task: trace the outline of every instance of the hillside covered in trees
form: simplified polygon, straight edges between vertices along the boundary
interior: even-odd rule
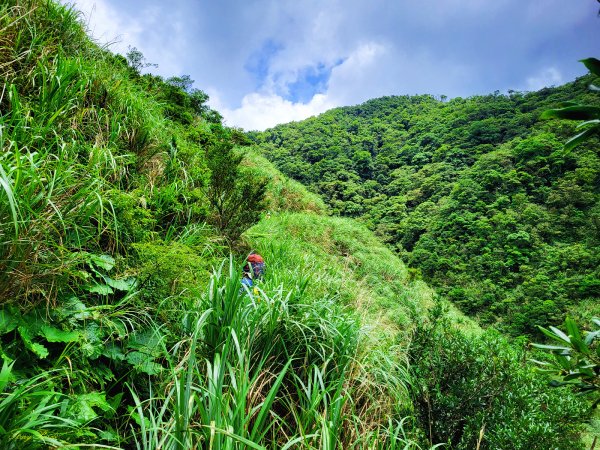
[[[553,360],[491,329],[484,330],[436,295],[367,226],[351,218],[333,216],[321,198],[282,173],[252,148],[245,133],[225,126],[219,113],[207,107],[208,97],[185,75],[166,78],[144,73],[145,59],[135,48],[122,57],[92,43],[76,10],[47,0],[9,0],[0,4],[0,367],[0,448],[7,449],[89,448],[116,449],[256,449],[431,449],[441,447],[457,449],[583,449],[590,404],[567,387],[551,388],[552,375],[535,373],[527,359]],[[262,254],[267,262],[265,276],[250,289],[241,285],[241,272],[250,249]],[[380,220],[380,231],[399,242],[401,225]],[[572,342],[581,350],[598,344],[587,333],[585,346],[571,325]],[[577,163],[565,156],[569,170],[577,174]],[[418,101],[435,108],[440,103],[424,97]],[[375,170],[366,153],[364,169]],[[366,209],[367,202],[357,197],[354,204]],[[573,158],[584,158],[585,149],[578,149]]]
[[[284,172],[322,196],[335,214],[360,219],[386,241],[413,268],[466,313],[514,335],[538,333],[537,326],[562,322],[566,313],[579,317],[598,313],[600,290],[600,155],[597,137],[566,151],[562,144],[576,132],[573,122],[539,119],[542,112],[568,101],[598,105],[598,95],[587,88],[594,77],[588,75],[566,85],[528,93],[514,92],[448,100],[429,96],[382,97],[357,106],[339,108],[301,122],[281,125],[266,131],[249,133],[262,153]]]

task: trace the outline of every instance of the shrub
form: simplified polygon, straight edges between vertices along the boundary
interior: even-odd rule
[[[545,381],[536,376],[526,363],[524,350],[512,346],[498,333],[492,330],[487,331],[480,336],[467,336],[455,329],[442,317],[440,308],[436,306],[431,323],[417,325],[409,353],[412,365],[414,389],[413,398],[420,424],[431,443],[447,443],[456,449],[498,449],[502,448],[521,449],[576,449],[583,418],[583,404],[566,391],[552,391],[547,388]]]

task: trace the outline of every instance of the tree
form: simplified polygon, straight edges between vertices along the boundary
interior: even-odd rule
[[[135,47],[128,46],[128,51],[126,54],[126,58],[129,66],[138,74],[140,74],[141,70],[148,67],[158,67],[158,64],[152,63],[148,63],[142,52]]]
[[[243,154],[236,150],[230,131],[217,127],[214,138],[205,148],[207,164],[210,171],[210,181],[205,193],[212,211],[210,222],[230,243],[234,243],[244,231],[259,220],[259,213],[265,208],[265,192],[267,180],[239,166],[243,159]]]
[[[188,93],[190,93],[194,82],[189,75],[183,75],[179,77],[176,76],[166,79],[166,83],[172,86],[179,88]]]
[[[178,77],[170,77],[164,82],[171,88],[166,90],[166,96],[169,101],[174,104],[190,110],[195,114],[203,118],[211,123],[220,123],[223,117],[217,112],[211,109],[207,104],[209,97],[205,92],[199,89],[193,88],[194,80],[188,75],[183,75]],[[180,111],[179,116],[182,116]]]

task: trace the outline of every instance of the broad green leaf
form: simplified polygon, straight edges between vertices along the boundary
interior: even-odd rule
[[[126,358],[129,363],[133,365],[136,370],[143,372],[149,375],[158,375],[162,370],[162,366],[153,361],[152,355],[145,354],[140,352],[135,351],[127,354]]]
[[[90,293],[95,293],[101,295],[109,295],[115,292],[113,290],[110,286],[103,284],[97,284],[93,285],[87,285],[83,287]]]
[[[19,322],[15,316],[5,307],[0,312],[0,334],[5,334],[12,331],[17,327]]]
[[[588,332],[584,340],[584,341],[587,346],[591,345],[594,340],[600,336],[600,330],[593,332]]]
[[[592,106],[582,105],[577,106],[572,106],[563,108],[546,110],[539,116],[543,119],[554,118],[572,120],[585,120],[600,119],[600,108]]]
[[[552,331],[546,329],[538,325],[538,329],[544,334],[548,337],[554,340],[565,343],[570,344],[570,341],[568,340],[568,336],[567,336],[559,330],[562,336],[556,334]],[[562,338],[563,335],[566,339]],[[533,344],[537,346],[539,344]],[[553,328],[555,327],[550,327]]]
[[[565,342],[570,344],[572,342],[571,341],[568,335],[567,335],[561,330],[553,326],[548,327],[550,328],[551,332],[555,334],[559,339],[564,341]]]
[[[136,283],[136,279],[132,277],[128,278],[115,280],[109,277],[104,277],[106,284],[112,288],[121,291],[128,292],[132,290]]]
[[[569,334],[570,339],[571,343],[576,350],[584,354],[589,354],[589,350],[585,344],[582,339],[581,333],[577,325],[574,320],[569,317],[565,321],[565,325]]]
[[[89,322],[85,327],[82,333],[82,342],[80,348],[90,359],[95,359],[101,355],[105,347],[104,343],[102,339],[106,330],[100,328],[95,322]]]
[[[105,394],[106,393],[93,392],[89,393],[76,395],[67,411],[67,415],[71,418],[76,420],[81,424],[87,423],[97,418],[98,414],[93,408],[98,408],[104,411],[111,411],[112,409],[111,405],[106,401]]]
[[[31,351],[39,357],[43,359],[47,357],[49,353],[48,349],[42,345],[33,341],[30,330],[24,326],[19,326],[18,329],[20,335],[27,349]]]
[[[107,271],[111,271],[115,264],[115,260],[109,255],[98,255],[90,254],[88,261],[95,266],[103,269]]]
[[[105,348],[102,353],[105,356],[113,360],[117,361],[121,361],[125,360],[126,357],[121,348],[115,344],[111,342]]]
[[[161,355],[161,340],[165,337],[157,330],[148,329],[142,331],[136,332],[129,340],[127,344],[128,348],[141,351],[154,356],[152,357],[157,357]]]
[[[588,138],[599,131],[594,128],[590,128],[570,138],[565,144],[565,150],[571,150],[581,143],[588,139]]]
[[[65,331],[49,325],[46,325],[41,328],[41,332],[48,342],[61,342],[65,343],[78,341],[80,338],[80,333],[77,331]]]
[[[580,60],[586,67],[591,73],[597,76],[600,76],[600,60],[599,60],[595,58],[588,58],[586,59]]]
[[[91,316],[91,312],[87,309],[86,305],[82,302],[75,296],[71,296],[65,301],[64,301],[63,305],[55,310],[56,314],[59,319],[68,319],[71,324],[77,323],[77,321],[82,320],[89,319]]]

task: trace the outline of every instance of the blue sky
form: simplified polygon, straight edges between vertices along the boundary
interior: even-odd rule
[[[211,95],[210,104],[224,115],[228,125],[260,130],[285,122],[303,119],[334,107],[357,104],[382,95],[429,94],[453,97],[512,90],[526,91],[570,81],[586,72],[578,60],[592,56],[600,57],[597,44],[600,33],[599,4],[594,0],[402,0],[389,1],[379,0],[169,0],[61,0],[65,3],[73,3],[83,12],[90,31],[98,42],[124,54],[129,44],[141,50],[149,62],[159,64],[152,72],[167,76],[189,74],[196,86]]]

